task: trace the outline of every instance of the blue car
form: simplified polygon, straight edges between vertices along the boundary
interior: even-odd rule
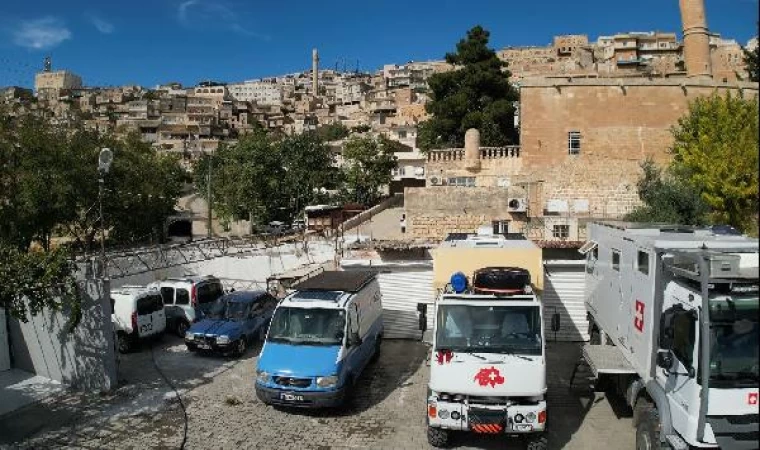
[[[265,291],[237,291],[225,295],[218,299],[204,318],[191,326],[184,336],[186,347],[191,351],[200,351],[217,352],[225,354],[233,353],[239,356],[245,353],[249,343],[256,339],[263,340],[266,334],[267,328],[278,302],[275,298]]]

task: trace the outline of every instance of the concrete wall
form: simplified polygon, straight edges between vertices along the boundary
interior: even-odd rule
[[[145,285],[151,282],[173,277],[179,277],[191,275],[212,275],[221,279],[227,289],[234,287],[236,289],[264,289],[268,277],[286,272],[304,265],[323,263],[334,259],[334,244],[326,241],[309,241],[305,248],[303,243],[283,244],[277,247],[258,251],[253,254],[245,254],[237,256],[226,256],[142,273],[122,278],[117,278],[110,281],[113,288],[127,285]]]
[[[543,272],[542,249],[536,247],[523,249],[499,248],[439,248],[432,251],[434,268],[434,286],[436,290],[443,288],[450,280],[452,274],[458,271],[464,272],[470,279],[475,270],[486,267],[510,266],[524,268],[530,272],[532,281],[538,290],[543,290]]]
[[[104,292],[109,288],[100,281],[86,280],[79,283],[82,300],[83,316],[79,325],[71,334],[66,331],[71,315],[69,311],[57,311],[45,310],[35,316],[31,316],[27,323],[14,319],[10,319],[10,337],[14,367],[59,381],[76,389],[91,391],[108,391],[117,385],[113,334],[110,317],[110,305]]]

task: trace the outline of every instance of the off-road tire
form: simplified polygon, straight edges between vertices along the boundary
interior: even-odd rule
[[[659,414],[656,408],[652,406],[641,412],[641,417],[636,429],[636,450],[661,450],[670,449],[667,444],[660,442],[660,421]]]
[[[548,445],[547,436],[543,433],[538,434],[527,436],[526,443],[526,450],[546,450]]]
[[[128,353],[132,350],[133,346],[130,337],[126,334],[122,332],[117,332],[117,347],[119,352],[123,354]]]
[[[176,332],[179,337],[184,338],[185,334],[190,327],[189,326],[188,322],[182,319],[177,322],[176,328]]]
[[[442,448],[446,447],[449,441],[449,431],[445,429],[428,426],[427,429],[427,439],[429,444],[434,447],[438,448]]]

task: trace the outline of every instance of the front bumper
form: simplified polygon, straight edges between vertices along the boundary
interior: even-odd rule
[[[501,405],[469,404],[458,402],[448,402],[430,398],[428,402],[428,424],[432,427],[463,431],[470,431],[480,433],[501,434],[521,434],[543,432],[546,427],[546,402],[542,401],[536,404],[524,405]],[[532,421],[528,420],[529,413],[533,417]]]
[[[211,352],[226,353],[230,351],[234,348],[234,341],[227,344],[221,344],[214,342],[203,341],[197,339],[191,340],[185,339],[185,343],[188,349],[192,351],[200,351]]]
[[[346,389],[342,388],[334,391],[315,391],[293,390],[265,387],[256,382],[255,388],[257,397],[263,402],[267,404],[301,408],[321,408],[334,407],[343,404],[346,396]]]

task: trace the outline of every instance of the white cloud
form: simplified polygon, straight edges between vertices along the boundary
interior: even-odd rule
[[[269,36],[261,34],[241,25],[238,19],[240,15],[235,11],[229,7],[209,0],[187,0],[179,4],[177,12],[177,18],[180,24],[188,28],[198,29],[210,26],[217,25],[229,31],[245,36],[253,37],[265,40],[270,40]]]
[[[95,27],[98,31],[104,34],[110,34],[114,32],[115,28],[113,24],[99,17],[94,15],[90,15],[89,18],[91,22]]]
[[[19,46],[31,49],[46,49],[54,47],[71,38],[72,36],[71,32],[60,19],[50,16],[38,19],[23,21],[13,31],[13,43]]]

